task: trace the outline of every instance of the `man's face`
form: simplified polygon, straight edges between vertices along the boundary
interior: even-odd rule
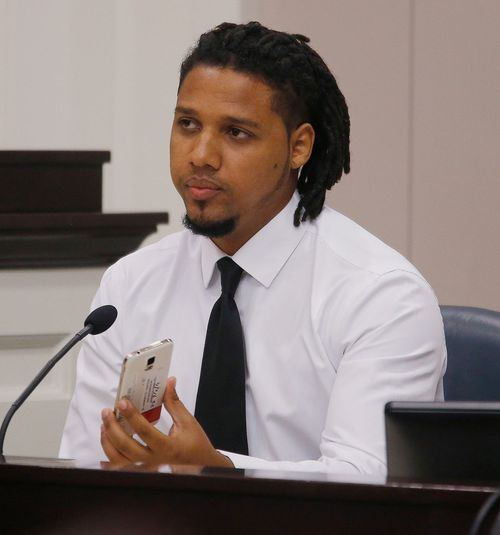
[[[232,69],[198,65],[187,74],[179,91],[171,135],[170,152],[170,164],[173,183],[184,201],[188,218],[192,221],[194,229],[213,236],[213,241],[228,254],[232,254],[268,222],[287,204],[296,186],[296,175],[290,169],[291,153],[290,140],[283,120],[271,107],[273,89],[259,79]],[[215,238],[218,230],[227,234]]]

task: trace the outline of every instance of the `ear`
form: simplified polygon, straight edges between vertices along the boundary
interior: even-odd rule
[[[307,163],[311,155],[315,137],[314,129],[310,123],[302,123],[293,131],[290,137],[290,142],[291,158],[290,160],[292,169],[298,169]]]

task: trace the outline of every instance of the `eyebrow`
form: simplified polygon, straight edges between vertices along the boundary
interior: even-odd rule
[[[247,118],[239,117],[231,115],[223,116],[224,121],[254,128],[260,128],[260,124],[257,122]],[[195,109],[187,107],[181,106],[177,106],[175,109],[175,113],[179,113],[189,115],[197,116],[198,114]]]

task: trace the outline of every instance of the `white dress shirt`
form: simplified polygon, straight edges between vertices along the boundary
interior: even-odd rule
[[[347,218],[326,206],[316,220],[293,227],[293,213],[299,198],[294,194],[290,203],[231,258],[245,270],[235,296],[241,318],[246,344],[246,404],[249,456],[227,453],[236,467],[385,474],[386,461],[383,410],[387,400],[441,400],[446,353],[441,315],[431,287],[405,258]],[[91,307],[112,303],[118,310],[118,320],[106,333],[85,339],[78,361],[77,381],[62,440],[60,456],[81,459],[105,459],[100,442],[100,409],[113,406],[124,354],[169,337],[175,342],[170,374],[177,377],[177,393],[189,411],[194,412],[207,323],[213,305],[220,295],[220,275],[215,262],[224,255],[209,239],[184,231],[171,235],[118,261],[106,272]],[[158,428],[167,433],[172,421],[164,409]]]

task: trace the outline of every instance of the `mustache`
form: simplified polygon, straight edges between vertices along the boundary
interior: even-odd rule
[[[191,175],[185,182],[186,187],[193,187],[215,189],[221,189],[224,187],[218,177],[203,175]]]

